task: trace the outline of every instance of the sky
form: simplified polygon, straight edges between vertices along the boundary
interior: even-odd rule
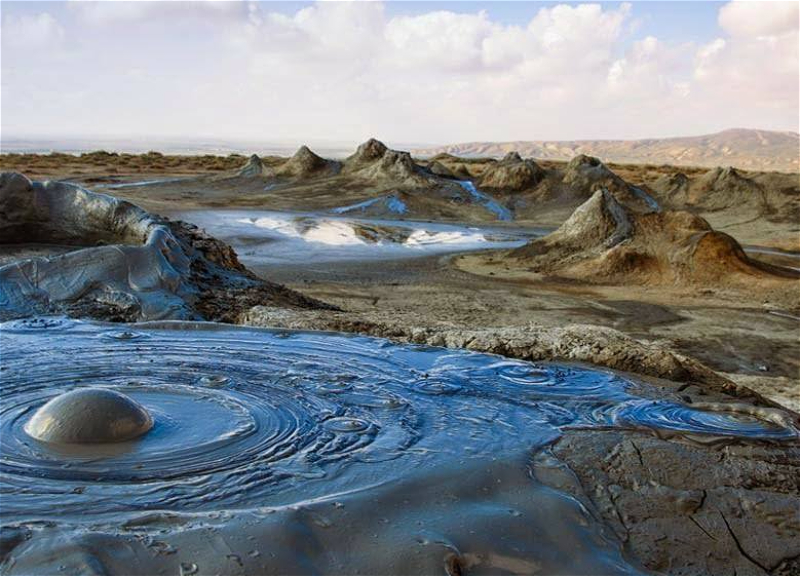
[[[511,2],[399,2],[105,1],[72,0],[52,2],[0,1],[0,130],[4,139],[106,137],[213,139],[282,142],[359,142],[373,136],[391,143],[438,144],[470,141],[623,139],[704,134],[735,127],[799,131],[798,2],[615,2],[605,3]]]

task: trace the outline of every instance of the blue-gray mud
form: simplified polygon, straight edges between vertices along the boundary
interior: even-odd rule
[[[700,442],[749,441],[777,443],[797,441],[798,430],[776,412],[727,410],[710,405],[703,409],[637,394],[649,385],[606,371],[573,366],[528,363],[475,352],[392,343],[386,340],[332,333],[245,329],[212,324],[174,322],[116,326],[49,317],[0,324],[2,355],[0,398],[2,453],[0,460],[5,573],[244,573],[441,573],[631,574],[643,571],[593,511],[578,498],[540,483],[532,469],[534,456],[568,430],[646,430],[662,435],[684,435]],[[37,442],[23,430],[37,408],[63,392],[87,386],[108,388],[125,394],[149,410],[153,428],[135,441],[101,445],[56,445]]]

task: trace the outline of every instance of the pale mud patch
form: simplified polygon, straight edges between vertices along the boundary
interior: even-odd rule
[[[800,413],[800,387],[796,377],[761,375],[757,375],[734,373],[724,373],[724,376],[740,385],[753,390],[760,394],[768,396],[780,404],[797,413]]]

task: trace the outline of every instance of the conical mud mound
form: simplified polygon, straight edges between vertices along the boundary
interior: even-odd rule
[[[266,166],[258,155],[252,154],[245,165],[241,168],[240,168],[236,174],[237,176],[246,177],[272,176],[273,174],[271,170]]]
[[[641,212],[656,211],[660,209],[658,203],[643,190],[629,184],[611,170],[597,158],[579,154],[563,167],[544,168],[531,159],[524,159],[516,152],[510,152],[502,159],[487,166],[478,180],[479,189],[498,195],[506,196],[505,200],[514,206],[519,218],[536,218],[540,213],[542,207],[574,208],[591,197],[599,189],[609,190],[628,206]]]
[[[346,159],[344,163],[344,171],[362,180],[376,184],[384,184],[391,183],[400,187],[415,188],[440,184],[442,179],[417,165],[408,152],[392,150],[376,139],[370,139],[358,147],[355,153]]]
[[[592,281],[620,281],[633,279],[638,283],[698,283],[719,284],[749,277],[754,280],[787,277],[786,271],[751,261],[736,241],[726,234],[714,231],[705,220],[688,212],[672,211],[641,213],[624,204],[608,189],[596,191],[589,200],[577,208],[570,218],[554,232],[512,252],[511,256],[535,271]]]
[[[716,167],[697,176],[689,177],[680,172],[661,176],[650,185],[653,191],[669,206],[680,209],[685,208],[707,212],[725,212],[738,219],[744,220],[764,217],[774,222],[796,222],[800,215],[800,175],[773,172],[749,173],[730,167]]]
[[[662,176],[652,184],[652,188],[675,206],[695,207],[711,211],[733,208],[762,211],[766,208],[763,188],[756,182],[732,167],[723,168],[716,167],[691,180],[681,173]]]
[[[734,206],[739,206],[746,204],[765,206],[763,190],[756,182],[746,177],[733,167],[722,168],[718,167],[705,173],[693,185],[684,199],[689,204],[698,205],[711,210],[725,209]]]
[[[531,159],[522,159],[517,152],[509,152],[504,158],[488,167],[481,176],[479,183],[481,189],[493,191],[517,192],[534,188],[545,178],[546,172]]]
[[[348,166],[368,164],[380,159],[389,150],[386,145],[374,138],[370,139],[358,146],[356,152],[345,160]]]
[[[628,185],[624,180],[612,171],[601,161],[597,158],[581,154],[575,157],[568,163],[564,172],[563,183],[585,193],[593,193],[597,190],[603,188],[616,192],[627,191]]]
[[[663,198],[667,198],[671,199],[687,193],[690,185],[690,180],[683,172],[679,172],[671,174],[666,174],[661,176],[649,186]]]
[[[340,163],[335,161],[324,159],[316,154],[305,145],[300,147],[294,155],[287,161],[275,170],[276,175],[301,179],[337,174],[340,169]]]

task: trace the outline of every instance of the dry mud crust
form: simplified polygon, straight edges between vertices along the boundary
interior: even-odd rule
[[[625,548],[648,569],[658,573],[689,575],[719,574],[754,575],[772,574],[784,576],[800,574],[800,447],[753,444],[733,444],[716,447],[669,441],[645,433],[610,431],[575,431],[565,433],[549,450],[538,454],[535,467],[537,479],[572,494],[597,511],[625,544]]]

